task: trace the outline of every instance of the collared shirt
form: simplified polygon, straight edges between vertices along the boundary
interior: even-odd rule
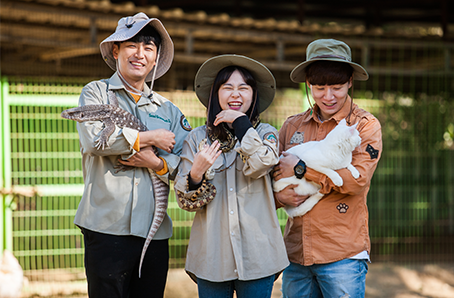
[[[320,192],[325,195],[311,210],[303,216],[288,220],[284,235],[289,261],[305,265],[322,264],[333,262],[352,257],[364,251],[370,252],[370,243],[368,223],[367,195],[372,177],[382,152],[382,141],[381,126],[378,120],[371,114],[359,108],[356,104],[352,104],[350,96],[342,109],[331,118],[322,122],[316,117],[319,110],[317,106],[312,110],[289,117],[285,122],[279,132],[279,151],[282,152],[303,142],[320,141],[337,125],[339,121],[348,116],[351,108],[350,125],[358,123],[357,129],[362,140],[361,145],[354,150],[352,156],[352,164],[359,172],[361,176],[357,179],[353,178],[349,170],[343,169],[337,171],[343,179],[343,186],[339,187],[335,186],[328,177],[308,167],[305,178],[321,185]]]
[[[93,231],[115,235],[131,235],[143,237],[147,236],[154,214],[155,205],[154,194],[150,176],[147,169],[137,167],[132,170],[115,173],[119,158],[127,159],[137,152],[133,148],[139,131],[132,129],[115,127],[115,130],[108,140],[108,146],[103,150],[99,150],[94,146],[104,125],[101,121],[88,121],[77,124],[80,140],[80,148],[82,156],[83,177],[85,186],[83,195],[75,217],[74,223],[79,226]],[[166,129],[174,133],[176,143],[171,154],[159,149],[159,156],[165,159],[168,167],[168,173],[158,177],[166,183],[175,176],[180,160],[179,156],[181,152],[183,141],[190,129],[185,117],[177,107],[165,98],[151,91],[145,83],[143,95],[137,103],[127,91],[116,73],[109,79],[91,82],[84,87],[81,93],[79,101],[80,106],[91,104],[109,104],[108,91],[113,90],[121,108],[129,112],[138,118],[150,129]],[[172,223],[168,214],[153,239],[168,239],[172,234]]]
[[[186,270],[194,279],[194,275],[202,279],[217,282],[232,280],[254,280],[275,274],[283,270],[289,263],[285,251],[285,247],[277,216],[273,195],[270,173],[273,166],[278,163],[277,144],[277,130],[270,125],[261,123],[257,128],[249,128],[241,142],[237,142],[234,148],[218,157],[213,166],[216,171],[214,178],[210,181],[216,188],[215,199],[202,208],[197,210],[192,227],[186,261]],[[197,191],[188,191],[187,177],[193,163],[194,157],[198,150],[200,142],[206,137],[206,127],[202,126],[193,130],[185,141],[181,156],[182,160],[178,175],[175,180],[175,190],[184,193],[184,197],[190,197]]]

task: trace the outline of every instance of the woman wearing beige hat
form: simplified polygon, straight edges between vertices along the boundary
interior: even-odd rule
[[[148,247],[139,279],[139,263],[144,243],[154,216],[155,200],[151,179],[147,168],[154,170],[158,177],[166,183],[175,176],[183,141],[191,128],[180,110],[169,101],[152,90],[154,80],[162,76],[170,68],[173,58],[173,43],[161,22],[142,13],[130,17],[120,18],[115,32],[99,44],[104,61],[116,72],[110,78],[92,82],[84,87],[80,96],[79,106],[112,103],[116,98],[121,109],[128,111],[141,120],[150,130],[141,132],[126,127],[122,128],[117,127],[107,141],[108,146],[102,150],[97,147],[98,134],[103,130],[103,123],[99,121],[86,121],[77,124],[80,141],[85,189],[75,217],[75,224],[80,227],[84,236],[85,250],[85,263],[89,297],[163,297],[168,268],[168,240],[172,234],[172,223],[167,214]],[[117,172],[116,167],[118,161],[134,168],[131,170]],[[158,147],[158,156],[154,153],[152,146]],[[151,81],[151,87],[145,83]]]
[[[279,132],[279,152],[285,154],[273,173],[275,180],[295,175],[299,180],[303,177],[320,185],[320,192],[325,196],[307,213],[301,217],[289,218],[284,235],[288,256],[291,264],[284,272],[282,289],[284,297],[365,297],[365,280],[370,251],[370,244],[366,198],[372,177],[381,154],[382,144],[380,123],[373,115],[354,104],[349,92],[354,80],[368,80],[368,75],[365,69],[351,60],[350,48],[343,42],[331,39],[320,39],[309,44],[306,53],[307,59],[293,70],[290,76],[294,82],[305,82],[311,96],[315,102],[312,108],[302,113],[289,117],[285,122]],[[349,125],[356,124],[362,140],[361,145],[353,151],[352,164],[360,172],[360,177],[355,180],[347,169],[337,170],[344,182],[342,187],[338,187],[326,176],[306,166],[304,161],[293,155],[283,152],[299,143],[322,140],[344,118]],[[276,203],[279,207],[286,205],[297,206],[308,198],[297,195],[293,189],[296,185],[290,185],[279,193],[275,193]]]
[[[199,69],[195,78],[195,90],[199,99],[207,108],[207,124],[193,130],[185,140],[181,157],[182,161],[175,182],[175,190],[177,194],[179,206],[185,210],[196,212],[191,232],[186,261],[186,271],[198,285],[199,297],[233,297],[234,291],[239,298],[270,297],[275,278],[288,264],[285,248],[275,208],[270,173],[271,169],[278,161],[277,130],[269,124],[261,123],[258,116],[273,102],[275,91],[275,80],[270,71],[262,64],[247,57],[236,55],[221,55],[207,60]]]

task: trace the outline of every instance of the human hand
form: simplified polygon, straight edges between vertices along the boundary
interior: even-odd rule
[[[215,160],[219,157],[222,152],[223,151],[219,150],[220,146],[219,142],[217,140],[209,146],[206,144],[204,148],[197,153],[194,158],[193,164],[190,173],[193,181],[196,185],[201,182],[206,171],[214,164]]]
[[[148,131],[139,132],[140,140],[141,147],[146,147],[152,145],[159,148],[164,150],[169,153],[171,153],[176,143],[175,138],[175,134],[169,130],[163,129],[156,129]]]
[[[275,198],[280,202],[285,205],[290,205],[288,206],[296,207],[305,202],[309,197],[309,196],[298,195],[294,189],[299,185],[293,184],[286,186],[283,190],[279,191],[281,192],[274,193]]]
[[[216,115],[216,118],[213,124],[216,126],[223,122],[231,124],[232,123],[238,118],[245,115],[244,113],[238,111],[232,110],[224,110],[222,111]]]
[[[163,168],[162,160],[158,158],[154,152],[152,146],[141,148],[141,150],[126,160],[118,159],[118,162],[126,166],[137,167],[141,167],[150,168],[154,170],[159,170]]]
[[[295,155],[285,152],[282,153],[283,157],[279,158],[279,163],[275,166],[273,170],[273,174],[272,174],[275,181],[277,181],[283,178],[285,178],[290,177],[294,175],[294,168],[300,159]]]

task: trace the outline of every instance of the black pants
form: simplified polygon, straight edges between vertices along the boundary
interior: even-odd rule
[[[140,237],[130,236],[118,236],[99,233],[86,229],[82,229],[85,245],[85,266],[88,284],[88,293],[90,298],[138,298],[145,297],[149,298],[154,297],[159,298],[163,297],[167,277],[169,258],[168,239],[164,240],[152,240],[148,248],[143,263],[141,271],[141,279],[138,275],[140,257],[145,239]]]

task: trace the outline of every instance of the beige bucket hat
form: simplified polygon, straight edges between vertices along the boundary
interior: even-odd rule
[[[296,66],[292,71],[290,75],[291,80],[296,83],[305,82],[306,75],[305,70],[307,66],[314,62],[323,60],[328,61],[336,61],[350,64],[354,68],[353,79],[363,81],[367,80],[369,76],[366,70],[359,64],[352,62],[351,55],[351,49],[347,44],[341,41],[333,39],[320,39],[312,42],[308,45],[306,52],[306,61]]]
[[[124,17],[119,20],[115,32],[100,43],[100,48],[101,54],[104,60],[110,68],[116,71],[116,61],[113,56],[112,49],[114,42],[118,42],[125,41],[133,37],[148,24],[156,29],[161,38],[161,43],[159,61],[154,79],[158,78],[165,74],[169,69],[172,63],[174,55],[174,45],[168,33],[160,20],[154,18],[150,18],[142,12],[140,12],[131,17]],[[153,81],[153,70],[146,76],[146,82]]]
[[[259,97],[259,113],[265,111],[271,104],[274,98],[276,90],[276,84],[274,76],[266,66],[255,60],[244,56],[232,54],[227,54],[213,57],[209,59],[202,64],[195,76],[195,92],[201,103],[206,107],[208,107],[211,89],[218,72],[224,68],[230,66],[237,66],[242,67],[248,70],[257,82],[257,88]]]

